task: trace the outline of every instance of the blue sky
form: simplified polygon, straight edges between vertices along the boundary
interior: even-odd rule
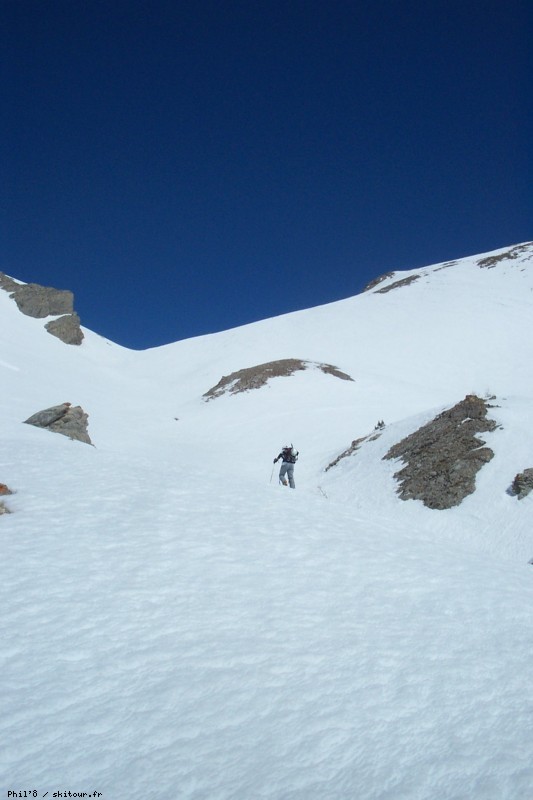
[[[141,349],[352,296],[375,276],[392,269],[408,269],[532,239],[531,143],[533,134],[531,96],[533,7],[529,0],[373,0],[368,2],[147,0],[4,0],[2,4],[2,214],[0,232],[0,269],[22,280],[73,289],[82,324],[121,344]]]

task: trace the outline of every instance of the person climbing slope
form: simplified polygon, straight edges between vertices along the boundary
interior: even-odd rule
[[[294,466],[298,458],[299,452],[292,445],[288,446],[284,446],[279,454],[274,460],[274,465],[278,460],[282,459],[282,463],[279,474],[279,482],[286,486],[290,485],[291,488],[295,489],[294,474]]]

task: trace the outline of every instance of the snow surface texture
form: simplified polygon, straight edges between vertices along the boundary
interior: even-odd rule
[[[532,494],[519,501],[506,492],[516,473],[533,465],[533,336],[533,249],[486,269],[478,267],[479,257],[417,271],[419,280],[378,295],[372,292],[334,304],[139,353],[126,350],[86,330],[82,346],[73,349],[46,334],[39,321],[23,316],[6,294],[0,291],[0,480],[17,492],[3,500],[13,513],[0,516],[2,555],[0,603],[2,609],[0,798],[15,790],[99,792],[105,800],[256,800],[529,800],[533,795],[533,719],[531,645],[533,637]],[[491,415],[501,427],[485,436],[496,456],[478,474],[476,492],[456,508],[438,512],[398,498],[393,475],[400,465],[382,458],[392,445],[468,393],[497,395]],[[231,372],[284,357],[336,364],[355,381],[340,381],[315,369],[272,380],[259,390],[203,402],[202,394]],[[63,402],[80,405],[87,411],[93,447],[21,423],[34,412]],[[272,459],[288,441],[300,449],[295,492],[278,486]],[[387,424],[379,437],[326,473],[324,467],[383,418]],[[391,284],[410,273],[394,273]]]

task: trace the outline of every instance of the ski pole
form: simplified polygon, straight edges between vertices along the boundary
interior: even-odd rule
[[[270,479],[270,484],[272,481],[273,475],[275,467],[275,465],[273,465]]]

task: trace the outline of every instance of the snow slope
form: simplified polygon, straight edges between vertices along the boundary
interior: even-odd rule
[[[82,347],[69,347],[45,332],[42,321],[22,316],[5,292],[0,292],[0,479],[17,491],[5,502],[14,513],[0,517],[3,556],[0,596],[2,610],[0,791],[84,792],[111,800],[150,799],[396,800],[529,799],[533,794],[533,706],[530,695],[533,622],[532,495],[519,502],[505,492],[516,472],[532,465],[533,247],[490,268],[479,268],[481,256],[395,275],[376,288],[418,273],[418,281],[383,294],[370,292],[340,302],[143,352],[131,352],[86,330]],[[479,472],[476,492],[455,509],[436,511],[396,498],[393,474],[398,466],[381,458],[392,444],[470,392],[496,394],[494,417],[501,427],[485,436],[496,457]],[[261,390],[204,402],[201,395],[233,371],[283,357],[332,363],[355,378],[349,383],[313,370],[273,380]],[[94,448],[20,423],[32,412],[66,401],[84,406]],[[287,440],[300,448],[296,493],[278,487],[272,459]],[[323,468],[353,440],[370,432],[379,418],[388,424],[380,438],[327,474]]]

